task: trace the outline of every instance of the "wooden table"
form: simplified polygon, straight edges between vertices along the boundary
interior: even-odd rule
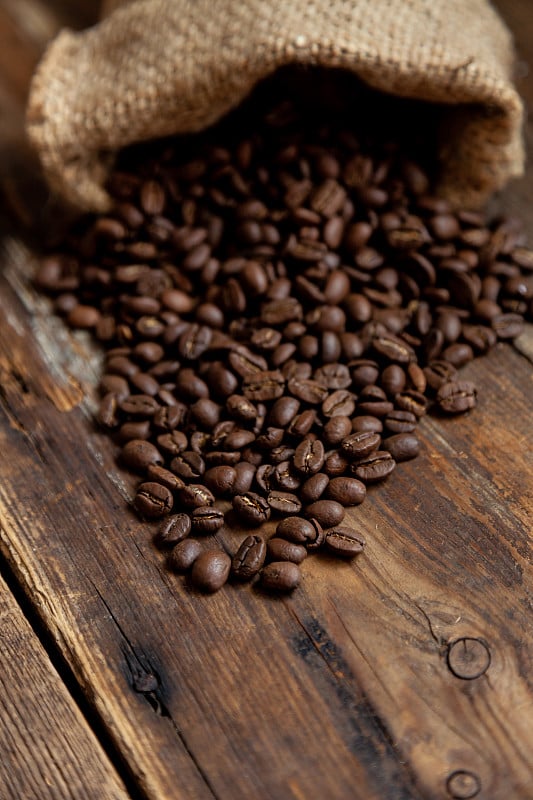
[[[472,414],[450,421],[429,417],[422,423],[423,454],[402,467],[352,515],[367,533],[368,552],[354,564],[330,564],[314,558],[305,565],[303,586],[289,599],[268,599],[251,590],[231,587],[207,598],[190,590],[182,579],[165,572],[161,554],[151,545],[151,529],[126,511],[132,486],[115,465],[112,445],[91,422],[100,358],[83,334],[70,334],[29,285],[33,259],[9,223],[1,252],[0,283],[0,799],[115,798],[254,800],[408,800],[474,796],[484,800],[533,798],[533,577],[531,568],[533,337],[530,327],[514,346],[502,345],[463,371],[480,389],[480,403]],[[27,220],[33,192],[23,180],[24,151],[20,149],[23,104],[29,78],[45,42],[60,25],[91,22],[91,3],[3,0],[0,4],[0,152],[5,154],[1,178],[14,209]],[[533,103],[533,18],[528,0],[500,0],[499,8],[515,32],[520,53],[516,83],[530,107]],[[509,188],[497,203],[524,218],[533,243],[532,166],[526,177]],[[533,128],[529,122],[527,138],[530,153]]]

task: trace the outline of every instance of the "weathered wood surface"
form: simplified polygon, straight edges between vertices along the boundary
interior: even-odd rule
[[[0,576],[0,614],[1,624],[0,643],[0,736],[2,756],[0,760],[0,797],[5,798],[22,798],[26,800],[78,800],[100,797],[112,800],[125,800],[129,796],[115,770],[71,697],[4,580]]]
[[[531,331],[514,347],[502,346],[464,371],[480,387],[480,406],[461,420],[426,419],[423,424],[424,452],[416,461],[401,465],[385,486],[377,488],[351,517],[367,534],[368,550],[353,566],[311,557],[304,566],[304,584],[290,599],[276,600],[232,585],[207,599],[164,570],[162,556],[150,544],[151,530],[125,510],[132,493],[129,478],[115,467],[112,444],[91,426],[91,398],[100,362],[84,336],[71,336],[29,287],[30,262],[26,250],[11,240],[3,251],[0,279],[0,490],[1,552],[139,787],[140,795],[148,798],[299,799],[446,798],[459,786],[480,787],[475,796],[484,800],[533,797],[533,672],[531,526],[533,508],[531,415],[533,390]],[[460,678],[448,668],[449,644],[463,637],[477,639],[481,657],[490,652],[489,668],[476,679]],[[527,58],[527,44],[533,42],[533,24],[525,0],[501,1]],[[505,204],[525,217],[533,241],[531,175],[506,193]],[[526,99],[533,93],[532,74],[518,82]],[[476,664],[467,660],[464,675]]]

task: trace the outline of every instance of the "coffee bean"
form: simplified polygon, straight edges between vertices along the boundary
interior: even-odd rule
[[[320,440],[313,440],[306,438],[297,446],[293,459],[293,464],[295,469],[299,472],[305,475],[310,475],[319,472],[324,463],[324,448]]]
[[[300,402],[297,398],[286,396],[284,396],[275,401],[270,412],[268,419],[269,425],[279,428],[286,428],[297,414],[300,407]]]
[[[205,472],[205,462],[199,454],[191,450],[189,451],[184,451],[171,460],[170,467],[171,471],[185,481],[201,477]]]
[[[213,593],[219,590],[227,581],[232,563],[230,558],[225,552],[217,550],[209,550],[200,554],[195,560],[192,566],[191,581],[195,587],[205,592]]]
[[[253,492],[246,492],[245,494],[239,495],[235,495],[233,499],[233,508],[239,520],[250,525],[257,526],[270,519],[271,509],[266,499],[260,495]]]
[[[394,434],[411,433],[415,431],[417,426],[417,418],[411,411],[395,410],[388,415],[384,420],[385,428],[389,431]]]
[[[259,401],[265,401],[274,400],[281,397],[284,391],[285,383],[282,373],[278,370],[270,371],[266,370],[256,374],[247,375],[244,379],[242,387],[243,393],[248,400]]]
[[[149,519],[162,517],[170,512],[173,506],[173,499],[172,494],[169,489],[162,485],[154,482],[144,482],[138,488],[134,503],[136,510],[144,517]]]
[[[341,441],[341,446],[342,452],[351,460],[361,458],[375,451],[379,446],[381,439],[379,433],[368,431],[362,431],[351,434]]]
[[[417,437],[408,432],[406,433],[399,433],[388,437],[383,440],[382,445],[383,449],[389,452],[396,462],[401,462],[414,458],[419,454],[420,448],[420,442]]]
[[[378,450],[370,454],[359,460],[352,465],[352,473],[360,480],[366,484],[371,484],[383,480],[390,475],[395,468],[396,464],[390,452]]]
[[[188,537],[191,531],[191,519],[188,514],[180,513],[169,517],[162,523],[158,530],[156,537],[157,544],[161,547],[172,547]]]
[[[462,413],[475,407],[477,394],[474,384],[467,381],[452,381],[443,384],[439,389],[437,395],[437,403],[440,409],[449,414],[455,414]]]
[[[217,532],[224,524],[224,516],[223,512],[210,506],[200,506],[193,509],[191,516],[192,529],[195,534],[211,535]]]
[[[305,507],[305,517],[316,519],[323,528],[331,528],[341,523],[345,515],[344,507],[338,502],[333,500],[319,500]]]
[[[214,501],[214,497],[207,487],[201,484],[190,484],[184,486],[184,488],[180,490],[178,496],[181,503],[186,509],[192,509],[203,506],[211,506]]]
[[[225,465],[211,467],[205,472],[203,477],[206,485],[213,493],[217,497],[223,497],[230,496],[237,478],[237,472],[235,468]]]
[[[248,461],[241,461],[234,466],[236,477],[231,492],[234,495],[243,495],[249,492],[252,485],[254,476],[256,472],[256,467]]]
[[[317,530],[312,522],[302,517],[292,516],[294,517],[288,517],[280,522],[276,529],[277,536],[297,544],[309,545],[316,541],[318,535]]]
[[[140,472],[144,472],[150,464],[162,464],[163,460],[160,452],[154,445],[147,441],[134,439],[127,442],[122,449],[121,454],[122,461],[128,466]]]
[[[267,500],[268,504],[272,510],[280,514],[288,515],[297,514],[301,511],[302,504],[297,495],[290,493],[277,490],[271,490],[268,494]]]
[[[261,574],[261,587],[269,591],[283,593],[294,591],[300,583],[301,579],[301,573],[298,565],[289,561],[282,561],[280,562],[272,562],[262,569]]]
[[[184,482],[177,476],[169,470],[157,464],[150,464],[146,470],[146,478],[150,481],[155,482],[167,487],[172,492],[176,492],[184,487]]]
[[[330,445],[339,445],[352,431],[352,422],[349,416],[337,415],[328,420],[323,429],[323,438],[326,443]]]
[[[176,455],[181,453],[187,449],[189,443],[186,435],[182,431],[176,430],[170,433],[162,434],[157,437],[157,442],[159,449],[169,455]]]
[[[286,561],[300,564],[307,556],[307,551],[305,547],[290,541],[277,537],[272,537],[267,544],[267,554],[269,559],[275,562]]]
[[[188,538],[178,542],[171,552],[167,560],[167,565],[170,570],[178,572],[184,572],[190,569],[198,557],[202,552],[203,548],[199,541]]]
[[[301,501],[304,505],[308,505],[320,499],[326,490],[330,479],[325,473],[319,472],[306,480],[301,487],[299,493]]]
[[[365,545],[365,538],[360,534],[347,527],[342,527],[338,526],[326,531],[325,544],[328,551],[333,554],[345,558],[352,558],[362,552]]]
[[[351,506],[361,504],[366,496],[366,488],[364,483],[354,478],[344,476],[331,479],[328,484],[325,494],[328,499],[337,501],[344,506]]]
[[[368,432],[381,433],[383,429],[383,422],[377,417],[366,415],[358,415],[352,419],[351,429],[353,433],[362,432]],[[395,414],[394,410],[391,414]]]
[[[232,560],[232,572],[234,576],[240,580],[250,580],[257,574],[264,564],[267,550],[265,541],[262,537],[255,535],[251,535],[246,537],[242,542]]]

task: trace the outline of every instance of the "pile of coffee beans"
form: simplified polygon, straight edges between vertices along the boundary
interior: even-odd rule
[[[527,249],[519,226],[512,218],[487,222],[481,213],[452,209],[446,201],[430,193],[430,178],[404,142],[391,143],[373,131],[357,133],[340,102],[325,115],[290,96],[281,99],[279,83],[274,93],[261,96],[205,134],[128,151],[119,162],[107,186],[116,203],[111,214],[82,220],[70,234],[61,252],[45,257],[35,278],[39,287],[54,295],[54,308],[72,327],[90,330],[107,351],[97,420],[121,446],[120,463],[141,476],[133,507],[146,520],[161,520],[155,543],[168,550],[169,569],[189,572],[193,585],[209,593],[218,590],[230,577],[278,592],[292,591],[300,581],[300,564],[308,554],[324,552],[353,559],[365,545],[353,521],[345,523],[345,508],[363,503],[368,487],[387,479],[398,463],[418,456],[417,425],[430,406],[445,415],[463,413],[476,405],[476,386],[458,376],[459,368],[500,341],[516,338],[532,308],[533,251]]]

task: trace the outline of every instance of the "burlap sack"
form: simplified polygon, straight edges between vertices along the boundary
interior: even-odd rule
[[[154,137],[204,128],[239,103],[260,79],[289,62],[349,68],[372,87],[405,97],[449,104],[439,155],[444,167],[440,190],[454,202],[476,207],[512,176],[520,174],[524,163],[521,136],[522,105],[511,81],[512,47],[508,31],[487,0],[193,0],[135,0],[125,3],[108,0],[110,15],[95,27],[79,34],[65,30],[51,43],[34,77],[27,115],[28,134],[38,151],[51,186],[79,208],[104,211],[110,203],[102,187],[112,152],[127,144]]]

